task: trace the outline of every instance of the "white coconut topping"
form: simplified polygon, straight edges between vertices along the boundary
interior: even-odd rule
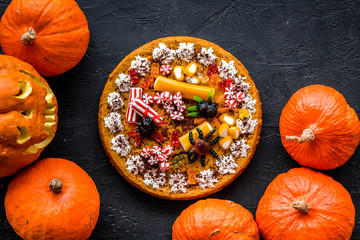
[[[148,58],[144,58],[139,55],[134,58],[136,59],[131,62],[131,68],[135,69],[136,72],[141,76],[145,76],[146,74],[146,73],[150,72],[150,62],[146,59]]]
[[[182,60],[188,62],[190,62],[195,56],[195,52],[194,43],[180,43],[179,46],[178,50],[176,52],[177,57]]]
[[[127,92],[129,91],[131,86],[132,86],[131,79],[129,75],[121,73],[122,74],[119,74],[117,79],[115,80],[115,84],[116,84],[120,92]]]
[[[199,172],[201,174],[197,176],[196,181],[203,190],[205,190],[206,187],[212,188],[217,181],[218,183],[218,180],[216,176],[215,175],[215,171],[214,171],[210,169]]]
[[[127,165],[127,169],[128,171],[133,173],[134,175],[138,175],[140,173],[144,172],[145,168],[145,166],[144,162],[140,156],[136,155],[137,156],[133,155],[129,156],[125,164]]]
[[[198,54],[197,57],[198,61],[206,67],[207,67],[211,64],[215,62],[216,57],[217,56],[213,55],[214,50],[210,47],[211,48],[207,49],[204,47],[203,46],[201,50]]]
[[[112,111],[116,111],[121,109],[121,108],[124,104],[123,100],[122,99],[120,94],[116,92],[112,92],[111,94],[110,92],[107,98],[108,105],[109,105]]]
[[[241,134],[249,134],[253,133],[253,132],[255,128],[258,123],[258,120],[256,119],[253,120],[252,117],[252,115],[250,115],[249,118],[239,119],[236,120],[236,126],[239,127]]]
[[[176,193],[179,192],[185,193],[186,192],[186,188],[189,185],[187,180],[185,174],[181,173],[182,172],[178,172],[170,175],[169,184],[172,186],[171,191],[172,192]]]
[[[166,173],[164,172],[162,172],[158,169],[150,169],[152,170],[147,170],[145,174],[144,173],[144,178],[143,182],[148,186],[151,185],[154,189],[158,189],[159,187],[164,185],[166,181],[165,179]]]
[[[243,77],[240,75],[237,77],[233,78],[233,85],[232,85],[234,89],[234,91],[238,92],[240,91],[246,93],[247,93],[248,89],[250,88],[250,84],[244,81],[246,78],[247,77]]]
[[[216,165],[217,165],[219,169],[218,171],[219,173],[224,175],[225,174],[233,174],[236,172],[235,170],[238,166],[236,162],[234,160],[232,155],[231,154],[229,155],[223,155],[219,157],[221,158],[216,160]]]
[[[159,43],[159,47],[153,49],[153,58],[154,60],[159,62],[162,64],[169,64],[173,62],[175,58],[174,59],[176,52],[175,54],[175,50],[172,50],[167,47],[166,44],[162,43]]]
[[[232,61],[227,62],[223,60],[222,60],[218,68],[219,76],[222,78],[227,79],[229,77],[233,79],[236,77],[237,71],[234,65],[235,61],[231,60]]]
[[[255,113],[256,111],[255,105],[256,105],[257,100],[252,98],[253,97],[249,94],[246,94],[243,100],[239,106],[238,108],[240,108],[249,110],[250,113]]]
[[[246,144],[245,139],[241,139],[234,142],[230,147],[230,151],[233,156],[237,158],[238,157],[246,157],[247,155],[247,150],[250,149],[250,146]]]
[[[121,120],[121,114],[120,114],[116,112],[110,112],[107,117],[104,118],[105,126],[106,127],[110,130],[111,133],[115,133],[123,130],[123,126]]]
[[[116,151],[116,153],[123,157],[127,156],[130,152],[131,151],[131,147],[127,137],[126,136],[122,134],[118,134],[116,137],[112,138],[111,142],[110,142],[112,145],[111,149],[115,151]]]

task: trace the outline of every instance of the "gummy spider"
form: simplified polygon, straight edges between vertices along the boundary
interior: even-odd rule
[[[143,137],[150,138],[160,144],[161,142],[165,140],[163,136],[160,132],[157,131],[156,127],[159,126],[167,125],[167,123],[163,122],[161,122],[158,124],[155,123],[152,118],[148,117],[145,117],[139,122],[135,124],[139,127],[129,132],[128,133],[129,136],[136,136],[135,142],[135,146],[139,146]]]
[[[212,149],[209,147],[215,144],[219,141],[220,137],[218,136],[212,141],[208,141],[209,139],[216,130],[214,129],[209,132],[204,139],[203,133],[200,128],[196,128],[197,132],[199,133],[199,137],[194,140],[192,131],[190,131],[189,136],[189,140],[190,142],[193,146],[192,147],[187,153],[188,160],[189,164],[190,164],[196,161],[200,155],[201,160],[201,164],[204,168],[205,166],[205,157],[208,152],[212,154],[215,158],[219,159],[219,157],[217,153]],[[193,153],[195,155],[192,157]]]

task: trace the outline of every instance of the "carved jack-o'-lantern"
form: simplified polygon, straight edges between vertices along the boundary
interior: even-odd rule
[[[56,131],[58,118],[57,117],[57,102],[54,94],[47,83],[36,71],[32,66],[13,57],[4,55],[0,55],[0,177],[12,175],[37,159],[42,151],[52,140]]]

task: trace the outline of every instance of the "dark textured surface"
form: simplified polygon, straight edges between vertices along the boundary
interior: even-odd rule
[[[59,122],[57,135],[51,144],[46,148],[41,157],[62,157],[76,162],[94,179],[101,197],[101,209],[99,221],[90,239],[171,239],[171,227],[177,216],[194,201],[173,202],[152,197],[138,190],[125,181],[110,164],[102,147],[97,127],[98,102],[108,76],[122,58],[138,47],[156,38],[174,35],[188,35],[202,38],[216,43],[237,57],[248,69],[258,88],[263,106],[263,129],[257,152],[246,170],[238,179],[223,190],[210,197],[228,199],[238,202],[254,214],[259,200],[263,194],[267,185],[279,174],[299,165],[290,157],[281,145],[278,126],[281,111],[291,95],[301,87],[316,83],[333,87],[342,93],[353,108],[360,116],[360,69],[360,1],[274,1],[260,0],[253,2],[184,0],[180,1],[165,0],[161,1],[78,0],[79,5],[85,13],[89,22],[91,37],[87,54],[77,67],[60,76],[47,78],[58,99],[59,105]],[[341,183],[350,192],[357,211],[355,228],[351,239],[360,239],[360,152],[359,147],[353,157],[343,166],[336,170],[325,172]],[[19,239],[6,220],[3,201],[10,178],[0,179],[0,239]],[[0,0],[0,15],[2,15],[10,0]]]

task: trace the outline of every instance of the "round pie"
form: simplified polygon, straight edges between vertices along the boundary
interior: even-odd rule
[[[262,121],[261,104],[257,89],[247,70],[235,57],[215,44],[201,39],[190,37],[168,37],[155,40],[137,49],[124,58],[109,76],[100,101],[99,114],[99,130],[104,148],[112,163],[123,177],[133,185],[143,191],[161,198],[176,200],[186,200],[200,198],[220,190],[240,175],[249,163],[255,151],[260,135]]]

